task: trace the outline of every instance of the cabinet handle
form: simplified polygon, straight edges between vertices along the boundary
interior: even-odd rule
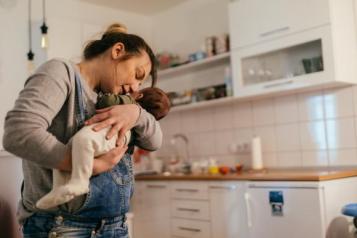
[[[145,187],[150,188],[166,188],[166,185],[151,185],[149,184]]]
[[[213,186],[208,186],[212,189],[221,189],[230,190],[234,190],[238,187],[235,185],[225,186],[211,185]]]
[[[280,86],[292,84],[293,82],[293,80],[289,80],[289,81],[282,82],[266,85],[264,85],[265,90],[266,89]]]
[[[177,208],[178,211],[184,211],[195,212],[199,212],[200,210],[201,209],[197,209],[185,208]]]
[[[194,228],[184,227],[177,227],[181,230],[182,230],[194,232],[201,232],[201,229]]]
[[[244,196],[246,205],[247,213],[247,219],[248,227],[250,228],[252,227],[251,212],[250,201],[250,197],[249,193],[245,193]]]
[[[197,192],[200,190],[196,189],[176,189],[177,192]]]
[[[285,26],[285,27],[278,28],[270,31],[265,32],[260,34],[260,37],[265,37],[279,33],[290,30],[290,27],[289,26]]]

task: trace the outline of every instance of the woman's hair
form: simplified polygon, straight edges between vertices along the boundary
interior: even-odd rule
[[[151,62],[151,70],[150,74],[152,78],[152,87],[155,86],[157,79],[157,63],[156,58],[152,50],[148,44],[140,37],[136,35],[127,33],[127,28],[123,25],[118,23],[114,23],[108,27],[106,31],[102,36],[101,40],[93,40],[87,44],[84,50],[84,59],[89,60],[103,53],[115,44],[119,42],[124,44],[126,55],[121,60],[126,60],[132,57],[132,56],[139,55],[144,51],[148,54]]]

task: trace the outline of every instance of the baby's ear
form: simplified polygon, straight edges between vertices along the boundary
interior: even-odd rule
[[[136,92],[133,94],[131,95],[133,96],[135,100],[139,100],[139,99],[143,98],[143,93],[137,92]]]

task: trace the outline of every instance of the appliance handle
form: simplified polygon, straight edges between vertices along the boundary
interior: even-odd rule
[[[253,225],[252,226],[251,212],[250,201],[250,197],[249,193],[246,192],[244,195],[246,206],[247,214],[247,218],[248,226],[250,229]]]

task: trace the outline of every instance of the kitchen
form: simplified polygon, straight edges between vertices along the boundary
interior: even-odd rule
[[[355,62],[357,62],[356,11],[355,0],[312,0],[270,0],[206,0],[138,1],[50,0],[46,2],[49,48],[44,52],[39,45],[41,34],[39,28],[42,24],[42,0],[32,0],[32,47],[35,54],[34,63],[36,67],[47,59],[58,57],[79,60],[84,43],[113,22],[121,22],[128,26],[128,31],[142,35],[160,56],[159,60],[167,63],[159,73],[159,87],[172,94],[173,106],[169,115],[160,122],[164,135],[162,148],[155,153],[140,155],[141,164],[136,164],[137,175],[132,205],[131,221],[132,237],[288,237],[353,237],[352,217],[345,216],[340,212],[343,206],[357,202],[356,174],[357,153],[357,87]],[[0,23],[3,34],[0,40],[0,85],[3,105],[0,110],[2,126],[6,112],[11,108],[28,74],[26,55],[28,51],[28,1],[2,0],[0,4]],[[2,151],[0,155],[0,192],[16,207],[22,178],[21,161]],[[214,40],[221,42],[221,52],[211,51]],[[223,39],[229,34],[230,51]],[[165,172],[157,176],[150,171]],[[252,145],[253,137],[259,141]]]

